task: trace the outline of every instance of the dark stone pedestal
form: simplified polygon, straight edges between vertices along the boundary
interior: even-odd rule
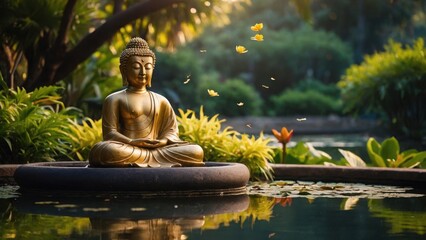
[[[88,162],[53,162],[49,163],[38,163],[22,165],[16,169],[14,176],[16,183],[24,190],[52,190],[70,192],[88,191],[99,192],[128,192],[125,194],[143,194],[146,196],[173,196],[232,195],[245,194],[247,185],[250,175],[249,171],[245,165],[236,163],[219,163],[207,162],[204,167],[149,168],[94,168],[88,167]]]

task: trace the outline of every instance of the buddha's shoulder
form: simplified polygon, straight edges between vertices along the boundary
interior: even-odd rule
[[[125,90],[123,89],[124,90],[120,90],[112,93],[108,95],[105,99],[105,101],[111,102],[116,101],[118,101],[123,98],[124,94],[125,94]]]
[[[156,98],[160,101],[163,101],[168,102],[167,98],[160,94],[150,91],[150,94]]]

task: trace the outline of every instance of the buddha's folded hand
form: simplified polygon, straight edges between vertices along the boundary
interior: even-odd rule
[[[130,141],[130,143],[131,145],[140,147],[145,148],[156,148],[164,146],[167,144],[167,140],[165,139],[160,140],[156,139],[151,139],[141,138],[137,138],[139,139],[134,139]]]

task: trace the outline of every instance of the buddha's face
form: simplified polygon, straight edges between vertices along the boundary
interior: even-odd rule
[[[146,86],[146,85],[150,85],[152,77],[153,71],[153,61],[152,57],[148,56],[130,56],[128,60],[126,65],[126,69],[121,69],[123,75],[126,79],[129,85],[135,88],[142,88]]]

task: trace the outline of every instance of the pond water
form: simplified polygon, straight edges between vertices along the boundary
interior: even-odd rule
[[[74,193],[66,193],[20,192],[16,186],[0,186],[0,204],[2,216],[0,227],[0,239],[95,239],[99,240],[112,239],[241,239],[403,239],[426,239],[426,198],[423,191],[387,186],[374,186],[359,184],[323,183],[284,181],[276,181],[271,183],[250,183],[246,195],[232,196],[185,198],[144,198],[139,194],[107,193],[88,194]]]

